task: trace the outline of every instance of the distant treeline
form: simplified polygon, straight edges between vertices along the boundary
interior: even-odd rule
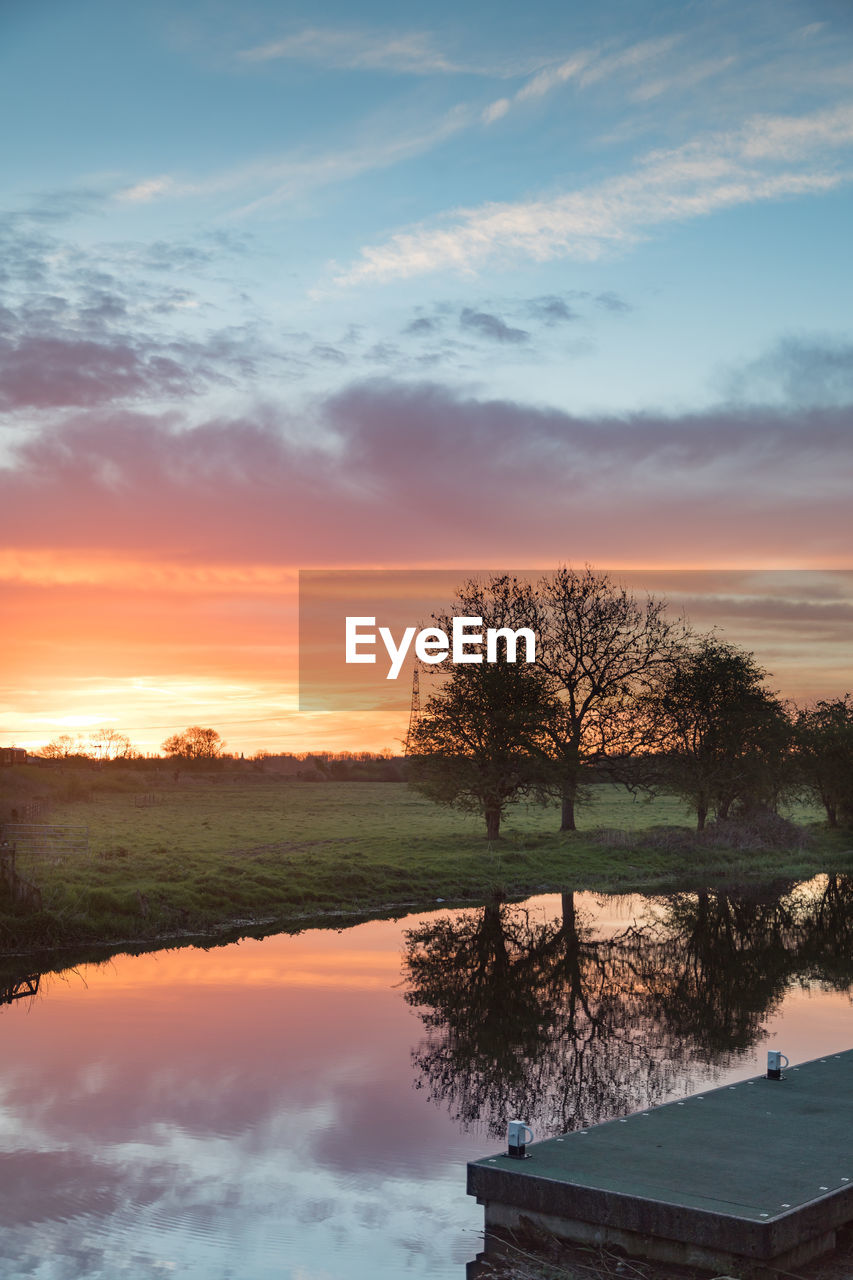
[[[398,782],[406,780],[406,759],[401,756],[393,756],[389,752],[375,753],[365,751],[361,752],[323,752],[273,755],[269,753],[263,753],[253,758],[252,765],[265,771],[285,773],[304,781],[337,781]]]
[[[237,755],[226,752],[208,756],[185,756],[142,753],[131,749],[127,754],[111,757],[101,757],[81,748],[61,754],[48,749],[15,761],[16,765],[35,764],[48,769],[92,769],[117,775],[126,771],[141,773],[153,770],[173,775],[188,770],[195,774],[210,770],[287,776],[306,781],[405,781],[406,759],[386,751],[377,753],[366,751],[279,753],[262,751],[251,756]]]

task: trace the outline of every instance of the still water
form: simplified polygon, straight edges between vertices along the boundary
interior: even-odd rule
[[[37,993],[0,1005],[0,1275],[42,1280],[174,1276],[213,1280],[397,1280],[404,1276],[460,1280],[479,1247],[482,1212],[465,1194],[465,1162],[500,1147],[506,1119],[518,1115],[544,1136],[760,1071],[769,1045],[781,1048],[795,1062],[853,1046],[853,881],[822,877],[805,886],[780,885],[768,893],[688,895],[665,899],[563,895],[466,911],[445,911],[203,949],[187,948],[113,960],[42,978]]]

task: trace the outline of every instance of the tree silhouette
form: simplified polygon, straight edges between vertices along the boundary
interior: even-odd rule
[[[667,787],[690,802],[696,808],[698,829],[703,831],[709,812],[724,820],[737,802],[744,807],[763,805],[775,808],[784,782],[792,729],[782,704],[764,687],[766,673],[755,661],[751,653],[707,635],[691,645],[683,646],[659,672],[655,686],[642,701],[642,714],[657,726],[665,756],[665,778]]]
[[[512,799],[542,791],[547,766],[542,731],[552,712],[541,667],[523,660],[509,662],[505,647],[498,652],[498,661],[454,664],[444,685],[427,700],[423,715],[412,730],[409,741],[411,785],[435,801],[483,814],[488,839],[498,839],[502,815]],[[471,581],[456,593],[454,615],[481,618],[485,628],[516,630],[530,625],[529,591],[515,579],[499,575],[482,584]],[[435,622],[447,634],[451,629],[451,618],[437,615]]]
[[[665,603],[649,597],[641,603],[606,574],[595,572],[587,566],[583,572],[564,567],[539,582],[535,596],[537,624],[543,636],[540,664],[547,675],[559,713],[548,722],[552,753],[558,766],[561,801],[561,830],[575,830],[575,808],[584,764],[603,755],[627,754],[649,745],[653,721],[636,715],[637,700],[648,690],[655,673],[669,662],[676,642],[684,640],[685,628],[681,621],[667,619]]]
[[[716,891],[649,899],[641,921],[613,932],[597,932],[571,892],[563,894],[558,918],[538,918],[528,908],[493,902],[484,908],[428,921],[406,934],[404,957],[407,1003],[417,1009],[427,1034],[413,1053],[417,1087],[424,1088],[465,1127],[480,1126],[497,1138],[514,1114],[529,1120],[539,1132],[563,1132],[657,1103],[694,1083],[695,1064],[721,1069],[756,1043],[791,982],[822,982],[835,989],[849,989],[853,979],[853,879],[835,876],[815,885],[794,887],[785,881],[764,891]]]
[[[537,1117],[539,1124],[558,1132],[589,1124],[629,1108],[640,1086],[647,1102],[662,1100],[685,1070],[684,1039],[667,1036],[652,1003],[636,982],[637,950],[643,946],[643,931],[631,928],[612,937],[595,938],[569,893],[564,895],[562,918],[535,922],[525,910],[492,904],[481,911],[428,923],[407,934],[404,971],[410,983],[406,1001],[418,1009],[429,1035],[412,1054],[420,1086],[429,1088],[431,1098],[448,1102],[455,1119],[467,1127],[481,1122],[496,1137],[512,1114]]]
[[[797,715],[794,730],[798,771],[803,784],[824,806],[830,827],[838,826],[839,816],[853,825],[853,701],[848,693],[842,698],[818,701],[812,707],[800,710]]]
[[[748,1049],[760,1035],[763,1020],[780,1002],[796,964],[802,913],[789,894],[789,883],[757,893],[723,891],[676,895],[667,900],[666,916],[657,927],[659,942],[646,948],[639,973],[664,1010],[673,1033],[693,1038],[701,1030],[698,1053],[712,1063],[718,1056]]]
[[[170,756],[188,759],[213,759],[220,755],[225,745],[216,729],[191,726],[182,733],[173,735],[163,742],[162,749]]]

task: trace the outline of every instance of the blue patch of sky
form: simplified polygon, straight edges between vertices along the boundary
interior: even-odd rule
[[[20,208],[69,188],[97,193],[92,207],[52,231],[95,253],[109,244],[204,243],[212,231],[243,237],[240,253],[225,252],[197,272],[178,267],[172,274],[210,304],[218,324],[256,322],[274,343],[306,355],[305,386],[320,391],[378,369],[403,378],[427,376],[572,409],[674,407],[713,402],[723,367],[768,348],[786,331],[843,331],[849,286],[850,142],[814,164],[843,179],[832,191],[760,200],[698,216],[631,226],[629,238],[596,248],[597,257],[504,244],[493,257],[403,277],[363,278],[341,288],[333,278],[401,234],[454,228],[462,210],[549,200],[632,174],[650,151],[741,128],[755,114],[807,114],[853,103],[848,67],[853,45],[851,10],[830,0],[757,0],[749,4],[622,3],[554,5],[435,4],[416,18],[390,3],[282,7],[273,3],[127,6],[84,0],[9,7],[0,62],[0,111],[19,124],[7,136],[3,203]],[[531,328],[532,338],[495,358],[486,329],[462,331],[453,321],[463,307],[492,311],[508,327]],[[547,328],[522,314],[525,298],[580,293],[577,324]],[[440,334],[403,335],[417,307],[429,313],[448,308]],[[618,314],[594,303],[606,291],[625,298],[634,310]],[[346,362],[306,358],[316,343],[346,352]],[[560,71],[573,56],[589,61],[572,75]],[[203,306],[186,324],[208,323]],[[270,388],[278,386],[281,366],[269,370]]]

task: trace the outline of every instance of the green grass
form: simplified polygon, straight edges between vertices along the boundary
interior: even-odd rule
[[[204,776],[183,775],[176,785],[169,774],[33,772],[27,785],[50,793],[50,806],[39,820],[88,826],[90,853],[59,860],[19,858],[18,871],[42,889],[43,912],[26,917],[0,908],[0,950],[96,941],[121,942],[219,930],[237,922],[285,922],[326,912],[367,912],[478,898],[498,889],[510,896],[570,888],[606,891],[673,888],[743,878],[803,877],[821,870],[853,868],[850,840],[819,830],[809,848],[747,854],[727,849],[644,846],[640,833],[629,847],[595,838],[595,828],[641,833],[650,827],[690,827],[691,813],[672,796],[646,803],[611,785],[593,786],[579,817],[580,832],[560,836],[557,809],[519,805],[506,817],[503,838],[492,846],[483,837],[481,820],[438,807],[398,783],[310,783],[226,770]],[[138,808],[137,795],[154,792],[156,804]],[[818,811],[801,809],[797,820],[816,823]]]

